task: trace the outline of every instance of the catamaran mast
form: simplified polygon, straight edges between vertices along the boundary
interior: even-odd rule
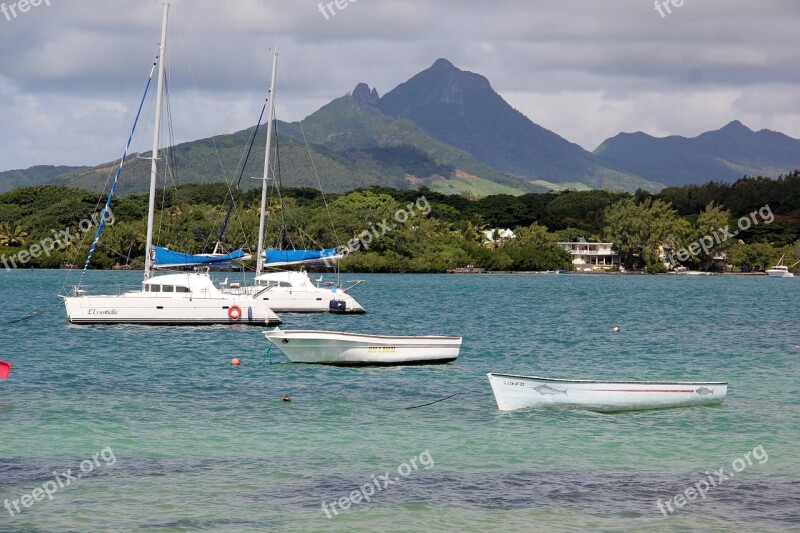
[[[152,238],[153,234],[157,172],[157,163],[161,122],[163,87],[165,74],[166,43],[169,3],[164,2],[161,36],[159,47],[159,64],[156,105],[156,112],[154,126],[153,144],[151,162],[151,169],[148,212],[148,219],[146,243],[146,252],[144,272],[144,280],[148,279],[152,276],[153,264],[153,245]]]
[[[264,237],[266,210],[266,204],[268,181],[270,165],[270,157],[274,115],[275,89],[275,83],[277,67],[277,52],[273,52],[271,79],[269,94],[268,112],[264,169],[262,183],[261,208],[258,242],[256,276],[258,276],[262,273],[264,262]]]

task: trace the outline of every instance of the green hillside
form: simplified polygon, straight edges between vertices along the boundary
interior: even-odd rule
[[[410,121],[392,119],[346,95],[333,101],[304,120],[302,124],[277,121],[274,146],[278,147],[278,157],[273,161],[280,170],[281,183],[286,187],[321,187],[324,192],[342,192],[361,187],[380,186],[399,188],[414,188],[426,184],[437,190],[457,192],[469,191],[479,195],[501,192],[515,194],[542,191],[546,189],[502,173],[476,160],[467,153],[433,140]],[[252,128],[231,134],[177,144],[170,152],[167,160],[170,164],[160,166],[170,172],[159,177],[159,187],[191,183],[232,182],[238,177]],[[21,176],[39,183],[52,183],[97,191],[102,190],[116,170],[118,162],[113,161],[94,167],[59,167],[62,171],[49,170],[40,175],[32,171]],[[150,152],[129,155],[118,188],[120,194],[146,192],[149,186],[150,156]],[[257,186],[259,182],[248,178],[263,175],[265,128],[260,127],[241,184],[246,189]]]
[[[0,172],[0,193],[19,188],[50,183],[61,177],[90,167],[37,165],[26,169],[11,170]]]

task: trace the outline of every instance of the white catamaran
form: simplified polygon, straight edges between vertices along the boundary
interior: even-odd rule
[[[800,263],[799,261],[790,266],[782,265],[783,260],[786,254],[783,254],[777,264],[766,271],[766,272],[769,277],[792,278],[795,276],[789,269]]]
[[[88,295],[81,283],[95,249],[110,208],[114,190],[127,154],[139,116],[137,116],[105,206],[102,219],[89,252],[80,281],[70,295],[63,296],[69,322],[76,324],[204,325],[223,324],[278,325],[283,321],[270,309],[268,300],[256,299],[247,294],[237,295],[224,293],[215,286],[207,270],[199,272],[185,272],[154,276],[154,268],[190,264],[196,267],[243,258],[245,254],[240,250],[227,254],[212,256],[192,256],[154,246],[153,239],[157,161],[161,123],[168,15],[169,5],[165,2],[163,7],[161,37],[157,56],[158,73],[156,107],[151,164],[149,201],[144,278],[141,289],[114,295]],[[140,114],[156,65],[154,62],[139,110]]]
[[[272,52],[272,73],[269,94],[265,157],[263,176],[258,241],[258,251],[254,285],[244,287],[234,284],[223,289],[223,293],[238,296],[248,296],[267,305],[276,312],[302,312],[364,313],[365,309],[347,292],[361,282],[351,282],[349,286],[343,287],[332,284],[322,287],[313,283],[305,271],[272,270],[265,272],[266,268],[277,269],[289,266],[317,263],[333,264],[344,257],[334,248],[315,250],[296,249],[286,250],[269,248],[265,249],[265,228],[270,162],[275,111],[274,107],[276,90],[275,84],[278,53]]]

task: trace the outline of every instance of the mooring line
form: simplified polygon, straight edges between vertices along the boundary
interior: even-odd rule
[[[21,322],[29,320],[46,313],[50,311],[61,304],[57,303],[50,306],[31,315],[10,321],[6,322],[6,324],[12,324]]]
[[[447,396],[433,401],[422,404],[404,408],[405,410],[409,410],[418,408],[430,405],[441,402],[461,394],[467,391],[472,388],[479,383],[486,379],[485,377],[482,377],[477,380],[466,387],[453,394]]]

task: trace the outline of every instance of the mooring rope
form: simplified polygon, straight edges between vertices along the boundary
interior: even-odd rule
[[[479,383],[486,379],[485,377],[482,377],[477,380],[466,387],[453,394],[447,396],[436,400],[418,405],[403,408],[406,410],[410,410],[430,405],[441,402],[461,394],[469,390]]]
[[[29,320],[46,313],[50,311],[56,307],[61,305],[61,303],[57,303],[50,306],[31,315],[10,321],[6,322],[6,324],[12,324],[21,322]]]

